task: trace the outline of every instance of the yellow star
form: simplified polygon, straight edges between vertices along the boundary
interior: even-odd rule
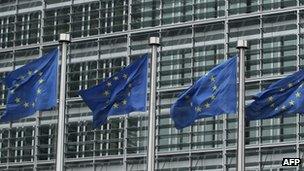
[[[45,80],[41,79],[39,80],[39,84],[43,83],[44,81]]]
[[[294,85],[291,83],[289,83],[288,86],[290,88]]]
[[[211,97],[212,101],[213,100],[217,97],[213,95]]]
[[[282,88],[281,87],[280,92],[282,92],[286,89]]]
[[[287,109],[286,108],[286,106],[284,105],[280,108],[283,110]]]
[[[273,104],[272,102],[271,107],[273,107],[274,109],[275,106],[274,102]]]
[[[213,83],[215,81],[215,77],[214,76],[210,76],[212,77],[210,78]]]
[[[127,104],[127,100],[124,99],[122,102],[123,105],[126,105]]]
[[[42,91],[39,87],[37,90],[37,94],[41,94]]]
[[[209,102],[208,104],[207,102],[205,105],[205,108],[209,108],[210,106]]]
[[[289,102],[290,106],[294,106],[295,104],[296,103],[292,100],[290,101]]]
[[[114,103],[113,106],[115,109],[119,108],[119,105],[116,103]]]
[[[300,98],[301,97],[301,93],[299,92],[298,92],[295,94],[297,98]]]
[[[39,72],[38,75],[41,76],[44,74],[41,72]]]
[[[106,90],[103,94],[105,95],[103,96],[108,96],[110,94],[109,91]]]
[[[214,91],[218,88],[217,87],[215,84],[212,88],[213,92]]]
[[[195,111],[197,112],[201,112],[201,107],[197,106],[196,108],[195,106]]]
[[[112,83],[111,82],[107,82],[107,86],[110,87],[112,86]]]
[[[127,79],[128,78],[127,74],[123,74],[123,78]]]
[[[24,105],[25,108],[28,108],[29,107],[29,103],[25,102]]]
[[[118,80],[119,79],[116,75],[114,78],[114,80]]]
[[[25,78],[25,76],[20,76],[19,79],[24,80]]]
[[[268,97],[268,101],[271,102],[273,101],[273,96],[269,96],[271,97]]]
[[[17,103],[21,103],[20,102],[21,99],[17,97],[16,99],[15,97],[15,102]]]
[[[29,70],[28,73],[29,77],[30,76],[32,75],[32,71]]]

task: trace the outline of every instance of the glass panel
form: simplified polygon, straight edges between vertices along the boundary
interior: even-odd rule
[[[213,18],[223,17],[225,14],[225,0],[194,0],[194,19],[197,20]]]
[[[132,11],[131,18],[132,16],[131,27],[132,29],[136,29],[140,28],[158,26],[160,23],[160,0],[133,0],[132,3]]]
[[[228,11],[229,15],[232,15],[246,13],[250,13],[255,12],[259,10],[259,8],[258,4],[259,4],[257,0],[239,0],[235,1],[229,1],[229,9]]]
[[[192,19],[192,10],[193,5],[192,1],[182,0],[165,0],[167,1],[163,1],[162,14],[163,18],[162,19],[162,24],[169,24],[182,22],[191,21]]]

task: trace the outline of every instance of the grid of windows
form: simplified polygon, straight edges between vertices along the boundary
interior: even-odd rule
[[[236,1],[218,0],[108,0],[104,1],[92,0],[88,1],[76,0],[30,0],[2,0],[0,4],[0,78],[5,78],[6,73],[27,63],[57,45],[57,40],[60,33],[70,33],[73,39],[68,49],[69,54],[67,70],[67,106],[66,113],[67,119],[65,137],[65,163],[68,170],[78,169],[85,170],[90,168],[97,170],[145,170],[146,165],[148,116],[146,112],[142,113],[136,112],[127,117],[123,116],[110,118],[107,124],[96,129],[92,129],[91,112],[78,95],[79,90],[91,87],[115,73],[141,55],[150,51],[147,41],[150,36],[159,36],[162,44],[159,53],[157,72],[157,92],[156,158],[158,170],[234,170],[236,162],[236,140],[237,124],[235,115],[223,115],[199,120],[193,125],[180,131],[175,129],[169,113],[171,104],[175,101],[179,93],[219,63],[236,53],[236,41],[241,38],[248,40],[250,46],[246,52],[246,103],[252,102],[252,96],[264,89],[274,81],[303,67],[304,1],[278,0],[240,0]],[[12,124],[0,124],[0,169],[15,170],[54,170],[57,129],[57,110],[40,113]],[[246,170],[280,170],[282,157],[303,156],[304,116],[293,116],[246,123]],[[0,103],[2,112],[6,102],[6,87],[2,85],[0,91]]]

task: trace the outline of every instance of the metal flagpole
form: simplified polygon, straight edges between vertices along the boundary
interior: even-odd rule
[[[151,63],[150,67],[151,65],[150,73],[151,71],[150,84],[150,89],[149,118],[149,133],[148,140],[149,138],[148,145],[148,157],[147,170],[150,171],[154,171],[155,169],[155,128],[156,102],[156,81],[157,83],[156,76],[156,69],[157,61],[156,63],[157,57],[157,47],[160,46],[160,42],[158,37],[150,37],[149,42],[150,47],[151,46],[152,50]]]
[[[245,109],[244,111],[245,103],[245,58],[245,50],[247,47],[247,41],[245,40],[238,40],[237,43],[237,49],[239,49],[239,92],[238,111],[238,136],[237,151],[237,171],[244,171],[245,169],[245,150],[244,152],[245,146],[245,133],[244,135],[245,129]]]
[[[65,106],[66,82],[66,71],[67,51],[67,44],[70,43],[70,34],[60,34],[59,38],[59,42],[62,43],[62,47],[61,64],[61,70],[60,87],[60,91],[59,108],[58,125],[57,148],[56,167],[56,171],[64,171],[64,150],[65,122]]]

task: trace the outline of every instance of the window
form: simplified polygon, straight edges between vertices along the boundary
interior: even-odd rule
[[[15,28],[14,27],[15,17],[13,16],[10,16],[6,17],[0,18],[0,24],[1,22],[0,29],[0,44],[2,48],[12,47],[13,46],[14,36],[14,32]]]
[[[60,33],[66,33],[70,31],[69,29],[70,17],[70,8],[68,7],[61,7],[63,8],[51,9],[45,11],[44,25],[43,30],[44,30],[43,41],[54,41],[58,40],[58,37]]]
[[[131,27],[132,29],[136,29],[140,28],[158,26],[160,23],[160,0],[134,0],[136,1],[132,1],[132,11],[131,18],[132,16]]]
[[[194,7],[194,19],[197,20],[205,19],[222,17],[225,16],[225,1],[223,0],[195,0]]]

